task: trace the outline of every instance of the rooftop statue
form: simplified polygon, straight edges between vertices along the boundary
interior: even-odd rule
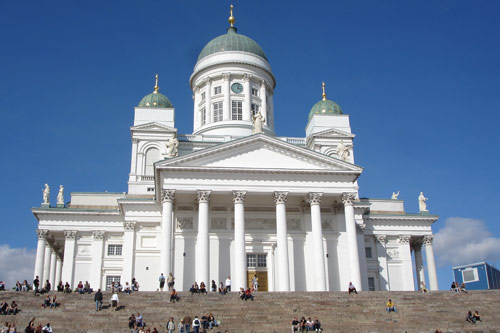
[[[179,142],[177,138],[173,137],[169,139],[166,145],[167,149],[167,158],[170,158],[178,156],[178,148]]]
[[[43,204],[49,204],[50,202],[50,188],[47,183],[45,186],[43,190],[42,188],[43,196]]]
[[[426,202],[428,199],[423,194],[423,192],[420,192],[420,194],[418,198],[419,206],[420,213],[421,212],[428,212],[427,208],[426,207]]]
[[[265,121],[265,119],[259,111],[257,114],[253,116],[253,134],[259,133],[263,133],[263,125]]]
[[[393,192],[392,195],[391,199],[397,200],[400,193],[399,189],[397,193]]]
[[[57,197],[57,204],[60,205],[64,205],[64,189],[63,185],[60,185],[59,191]]]
[[[343,141],[344,140],[341,140],[337,147],[337,153],[342,160],[347,161],[347,160],[350,155],[349,147],[344,144]]]

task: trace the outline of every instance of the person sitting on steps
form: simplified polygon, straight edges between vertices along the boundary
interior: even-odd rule
[[[199,292],[202,294],[205,293],[206,295],[207,291],[206,286],[204,282],[202,281],[200,284]]]
[[[291,331],[292,333],[300,330],[300,322],[297,317],[294,317],[291,324]]]
[[[466,317],[466,321],[470,323],[475,324],[476,322],[476,321],[471,311],[468,311],[468,313]]]
[[[463,281],[460,286],[460,292],[462,292],[468,294],[467,290],[466,289],[466,285]]]
[[[219,290],[219,294],[225,295],[227,292],[222,281],[221,280]]]
[[[387,305],[386,309],[388,313],[393,312],[397,312],[397,310],[394,305],[394,304],[390,298],[387,303]]]
[[[349,282],[348,292],[349,294],[353,293],[357,294],[357,291],[355,287],[352,282]]]
[[[422,282],[421,280],[420,287],[421,292],[425,293],[429,291],[428,290],[423,280]]]
[[[177,302],[175,301],[179,302],[180,298],[177,293],[175,289],[172,289],[170,296],[170,302]]]
[[[476,322],[479,321],[481,321],[478,311],[476,310],[474,313],[473,318]]]
[[[248,289],[245,292],[245,301],[249,299],[253,300],[252,301],[254,300],[254,295],[253,297],[252,292],[250,288],[246,288]]]
[[[245,299],[245,292],[244,288],[240,288],[239,295],[240,299],[243,300]]]

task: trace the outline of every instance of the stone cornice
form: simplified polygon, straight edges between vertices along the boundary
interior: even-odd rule
[[[183,156],[158,163],[155,169],[162,169],[187,168],[192,169],[197,167],[183,166],[179,164],[208,157],[213,157],[214,154],[219,154],[226,151],[235,150],[241,147],[246,147],[251,144],[256,143],[262,143],[264,147],[290,156],[297,159],[325,167],[337,167],[344,168],[344,170],[296,170],[298,171],[319,172],[324,171],[329,172],[361,174],[363,168],[348,162],[343,161],[336,158],[327,156],[320,153],[285,142],[268,136],[263,134],[258,134],[238,139],[219,145],[207,148],[203,150],[194,152]],[[217,168],[209,167],[205,169],[219,169]],[[289,171],[294,169],[283,169],[283,171]],[[219,168],[223,170],[228,168]],[[271,169],[274,170],[282,170],[280,169]],[[252,169],[244,169],[247,171]],[[239,170],[237,167],[235,170]],[[203,167],[198,167],[204,169]]]
[[[391,221],[389,220],[396,221],[423,221],[434,222],[438,220],[439,216],[433,215],[417,215],[419,214],[411,215],[388,215],[390,214],[384,215],[375,215],[371,214],[369,215],[365,215],[363,216],[363,220],[370,221]]]

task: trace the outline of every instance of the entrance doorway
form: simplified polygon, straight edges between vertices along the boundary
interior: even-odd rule
[[[247,253],[247,286],[252,289],[252,281],[255,275],[257,277],[258,285],[258,291],[268,291],[268,283],[267,260],[267,253]]]
[[[253,288],[252,282],[255,275],[257,276],[258,287],[257,291],[261,292],[262,291],[268,291],[268,276],[267,271],[247,271],[247,286],[251,288]]]

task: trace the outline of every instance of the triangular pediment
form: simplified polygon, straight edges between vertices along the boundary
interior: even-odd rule
[[[154,132],[175,132],[178,130],[177,129],[155,122],[151,122],[147,123],[131,127],[131,131],[135,131]]]
[[[351,139],[355,137],[355,135],[347,132],[336,129],[329,129],[313,134],[312,137],[325,138],[349,138]]]
[[[310,150],[306,148],[296,146],[262,134],[258,134],[212,147],[183,156],[168,160],[162,161],[156,164],[156,168],[160,169],[167,168],[196,168],[219,169],[258,170],[273,170],[311,172],[316,172],[320,171],[333,172],[362,173],[362,168],[334,157],[327,156]]]

